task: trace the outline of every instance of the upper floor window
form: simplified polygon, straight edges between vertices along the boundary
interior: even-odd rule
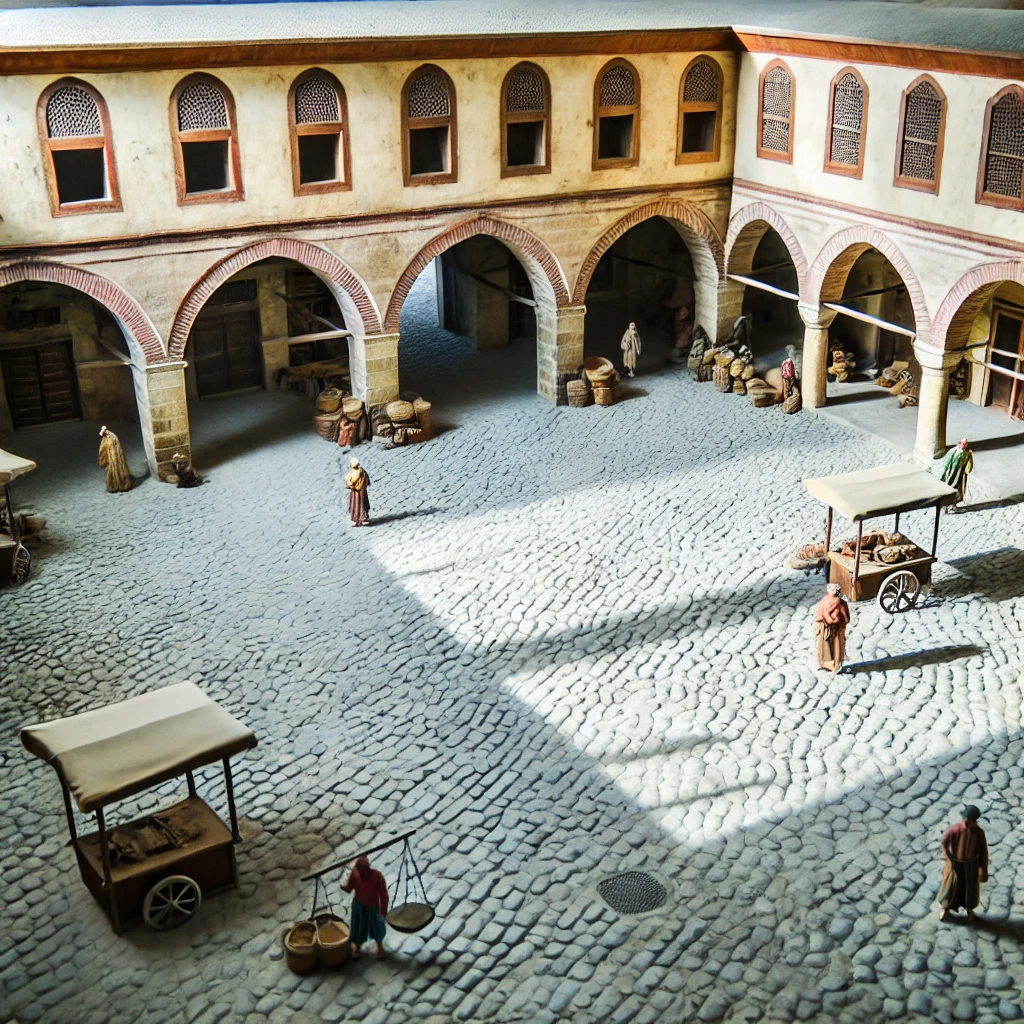
[[[205,202],[241,200],[243,196],[233,98],[224,85],[208,75],[194,74],[181,81],[173,92],[171,114],[176,166],[176,180],[179,204]]]
[[[827,143],[824,169],[827,172],[860,178],[863,173],[867,115],[868,89],[860,75],[853,68],[844,68],[831,82]]]
[[[1003,89],[990,100],[987,108],[980,170],[976,196],[977,202],[1013,209],[1024,209],[1024,89],[1012,84]]]
[[[349,149],[346,124],[347,118],[345,94],[339,82],[331,74],[319,69],[314,69],[301,74],[292,85],[289,97],[289,113],[291,130],[293,182],[296,195],[317,194],[351,188],[349,177]]]
[[[447,74],[435,65],[423,65],[406,80],[402,97],[403,110],[404,178],[406,185],[457,181],[457,129],[455,91]]]
[[[106,107],[100,95],[88,85],[75,79],[64,79],[48,87],[39,98],[38,123],[52,213],[56,216],[88,212],[117,211],[122,209],[117,183],[110,127]]]
[[[639,156],[640,83],[635,69],[623,59],[615,59],[603,67],[595,82],[594,105],[594,135],[593,168],[636,166]]]
[[[715,161],[719,159],[723,84],[721,69],[717,62],[706,56],[701,56],[693,60],[683,74],[680,86],[680,107],[676,163]]]
[[[905,90],[902,98],[894,183],[897,187],[906,187],[934,193],[938,193],[946,104],[944,93],[929,76],[920,76]]]
[[[793,152],[793,114],[795,95],[795,82],[788,67],[783,61],[776,59],[767,64],[761,72],[759,87],[759,111],[757,157],[792,162]]]
[[[522,63],[513,68],[503,81],[501,102],[502,124],[502,176],[542,173],[550,172],[550,91],[547,77],[541,69],[532,64]]]

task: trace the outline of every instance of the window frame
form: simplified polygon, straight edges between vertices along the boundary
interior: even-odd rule
[[[625,58],[617,57],[603,64],[595,77],[593,91],[593,133],[592,170],[635,167],[639,164],[640,150],[640,126],[642,106],[641,77],[634,65]],[[630,157],[599,158],[600,122],[602,117],[624,116],[633,115]],[[633,76],[635,91],[633,105],[604,107],[600,103],[600,87],[605,75],[616,66],[628,67]]]
[[[551,92],[549,79],[545,71],[533,62],[521,61],[508,70],[502,82],[500,94],[500,133],[501,177],[509,177],[550,173],[551,169]],[[542,164],[508,166],[507,125],[514,123],[533,123],[542,120],[544,136],[543,145],[544,160]],[[543,112],[533,111],[511,113],[507,111],[507,94],[509,82],[514,72],[521,69],[527,69],[540,77],[544,90],[545,104]]]
[[[37,103],[37,122],[44,175],[50,202],[52,218],[102,212],[122,212],[123,208],[117,175],[111,127],[107,105],[101,94],[91,84],[69,75],[55,81],[43,90]],[[60,200],[56,169],[53,157],[54,150],[102,149],[104,156],[104,170],[107,195],[104,199],[87,200],[62,204]],[[46,114],[47,104],[54,93],[67,86],[83,87],[97,104],[103,136],[100,145],[95,144],[100,136],[78,136],[59,139],[50,139]]]
[[[287,105],[294,195],[299,196],[312,195],[351,190],[350,155],[347,102],[345,90],[334,74],[315,66],[299,74],[293,81],[288,92]],[[329,181],[302,183],[299,147],[299,136],[334,135],[339,135],[337,167],[341,172],[342,178]],[[335,90],[338,98],[340,122],[333,122],[299,124],[296,120],[295,100],[298,89],[305,81],[319,77],[327,80]]]
[[[446,71],[437,64],[427,63],[418,66],[406,77],[401,94],[401,124],[403,175],[403,184],[408,187],[458,182],[457,98],[454,83]],[[448,127],[448,143],[449,171],[412,175],[411,170],[410,124],[415,121],[415,128]],[[449,114],[441,117],[411,118],[408,112],[408,95],[411,84],[428,71],[436,71],[442,75],[448,87]]]
[[[172,90],[169,107],[169,115],[175,166],[175,180],[178,206],[224,202],[244,201],[244,189],[242,179],[240,154],[238,142],[236,108],[231,90],[219,79],[206,73],[192,73],[181,79]],[[182,143],[228,141],[228,168],[231,179],[231,188],[190,194],[186,190],[185,170]],[[179,131],[178,101],[182,91],[190,85],[200,80],[208,82],[221,92],[225,102],[229,125],[227,129],[190,130],[184,133]]]
[[[946,95],[935,79],[930,74],[922,74],[916,78],[905,88],[901,97],[894,170],[893,186],[915,190],[937,195],[939,190],[944,143],[945,126],[948,103]],[[935,159],[936,172],[934,180],[921,179],[901,174],[901,164],[903,152],[907,104],[910,93],[923,83],[930,85],[935,91],[941,102],[941,109]]]
[[[724,105],[724,74],[721,65],[710,54],[700,53],[690,60],[679,79],[677,118],[677,135],[675,161],[677,165],[683,164],[716,162],[720,160],[722,125]],[[710,112],[715,111],[716,117],[713,147],[711,151],[683,152],[684,124],[686,113]],[[696,102],[684,103],[683,96],[687,77],[693,67],[703,61],[710,63],[715,70],[717,77],[717,100],[714,104],[705,102]]]
[[[823,172],[859,179],[863,179],[869,108],[869,89],[863,77],[853,66],[845,66],[831,80],[829,91],[829,101]],[[838,84],[847,74],[852,74],[858,81],[863,91],[863,101],[859,135],[858,163],[854,165],[833,163],[831,158],[834,124],[835,95]]]
[[[767,63],[761,70],[758,83],[758,112],[756,146],[756,158],[774,160],[792,164],[794,145],[794,126],[796,103],[796,80],[792,70],[784,60],[776,58]],[[788,75],[790,83],[790,104],[788,120],[788,147],[786,151],[773,150],[765,148],[762,143],[764,122],[764,87],[767,76],[770,72],[780,68]],[[770,118],[777,121],[782,119]]]
[[[996,104],[1007,94],[1015,93],[1024,106],[1024,86],[1014,83],[1002,88],[989,99],[986,106],[979,167],[976,185],[976,204],[986,205],[1009,210],[1024,211],[1024,187],[1022,187],[1022,197],[1018,198],[985,191],[985,181],[989,152],[989,144],[991,131],[992,113]]]

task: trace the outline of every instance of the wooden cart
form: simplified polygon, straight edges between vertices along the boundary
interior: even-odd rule
[[[199,909],[203,893],[238,884],[234,845],[240,841],[229,758],[256,745],[254,734],[188,681],[75,716],[24,728],[20,734],[25,748],[54,767],[62,788],[69,830],[83,880],[106,913],[116,933],[139,914],[151,926],[161,931],[183,923]],[[104,819],[104,807],[183,775],[188,785],[188,798],[161,811],[108,829]],[[217,761],[223,762],[230,828],[197,793],[194,770]],[[84,836],[77,833],[71,795],[82,813],[95,813],[97,830]]]
[[[31,557],[20,536],[19,517],[15,512],[10,493],[10,483],[18,477],[36,469],[36,463],[0,449],[0,486],[3,498],[3,511],[0,517],[0,587],[12,583],[23,583],[28,577],[31,565]]]
[[[805,480],[804,487],[827,506],[825,549],[827,580],[838,583],[844,596],[852,602],[876,598],[885,611],[906,611],[916,604],[921,585],[930,582],[932,565],[936,560],[941,509],[957,500],[957,491],[914,465],[897,464],[844,474]],[[918,546],[915,558],[890,564],[867,561],[863,558],[862,546],[865,520],[895,515],[894,532],[899,532],[901,514],[927,508],[935,508],[935,522],[930,553]],[[858,530],[854,554],[850,556],[831,550],[834,511],[857,524]]]

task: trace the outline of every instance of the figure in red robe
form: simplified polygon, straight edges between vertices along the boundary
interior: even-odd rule
[[[840,671],[845,660],[845,639],[846,627],[850,620],[849,608],[841,593],[839,585],[831,582],[826,589],[826,594],[818,604],[815,615],[815,630],[818,640],[818,653],[820,668],[831,670],[835,674]]]
[[[387,913],[389,899],[386,884],[382,874],[371,867],[367,857],[362,855],[356,862],[346,883],[341,887],[344,892],[354,892],[351,915],[351,954],[354,959],[360,957],[360,947],[369,937],[376,941],[378,959],[385,956],[383,941],[385,933],[385,917]]]
[[[988,881],[989,860],[985,833],[977,823],[982,814],[975,805],[966,805],[962,812],[962,821],[950,827],[942,837],[941,846],[946,859],[943,870],[942,881],[938,899],[941,909],[939,914],[940,920],[946,921],[950,911],[966,910],[968,922],[975,919],[974,908],[978,905],[980,897],[980,884]]]

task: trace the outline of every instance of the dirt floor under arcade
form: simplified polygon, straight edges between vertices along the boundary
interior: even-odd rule
[[[786,553],[819,534],[824,516],[802,491],[801,478],[900,458],[878,442],[826,417],[779,415],[668,369],[637,379],[630,398],[609,409],[550,408],[533,394],[534,354],[521,347],[479,355],[418,319],[406,324],[404,381],[434,400],[440,436],[415,450],[359,449],[372,479],[373,527],[350,529],[341,477],[348,457],[312,434],[309,404],[293,395],[252,393],[201,403],[193,412],[196,460],[208,483],[190,492],[147,481],[125,496],[104,493],[93,424],[20,434],[10,445],[41,463],[16,494],[48,516],[47,537],[27,586],[3,593],[0,861],[0,1019],[75,1024],[512,1022],[873,1021],[1019,1019],[1024,978],[1024,851],[1016,836],[1024,801],[1021,716],[1024,619],[1024,505],[1000,506],[944,519],[934,591],[918,610],[889,622],[872,604],[856,605],[849,637],[851,672],[833,679],[815,669],[811,619],[822,581],[783,569]],[[19,748],[20,725],[110,702],[189,678],[256,730],[260,746],[234,763],[243,834],[240,889],[210,896],[191,923],[167,934],[136,927],[117,939],[77,876],[54,774]],[[416,827],[415,852],[439,916],[423,933],[388,936],[389,956],[298,979],[280,959],[280,928],[309,910],[305,871],[404,827]],[[939,924],[935,911],[941,834],[966,799],[983,806],[993,862],[977,928]],[[633,868],[651,872],[669,891],[665,906],[637,917],[616,915],[596,892],[601,879]],[[223,787],[211,769],[199,787],[219,807]],[[118,814],[168,801],[169,785],[151,801],[129,801]],[[929,517],[913,515],[906,532],[930,537]],[[128,453],[136,471],[145,465],[137,443]]]

